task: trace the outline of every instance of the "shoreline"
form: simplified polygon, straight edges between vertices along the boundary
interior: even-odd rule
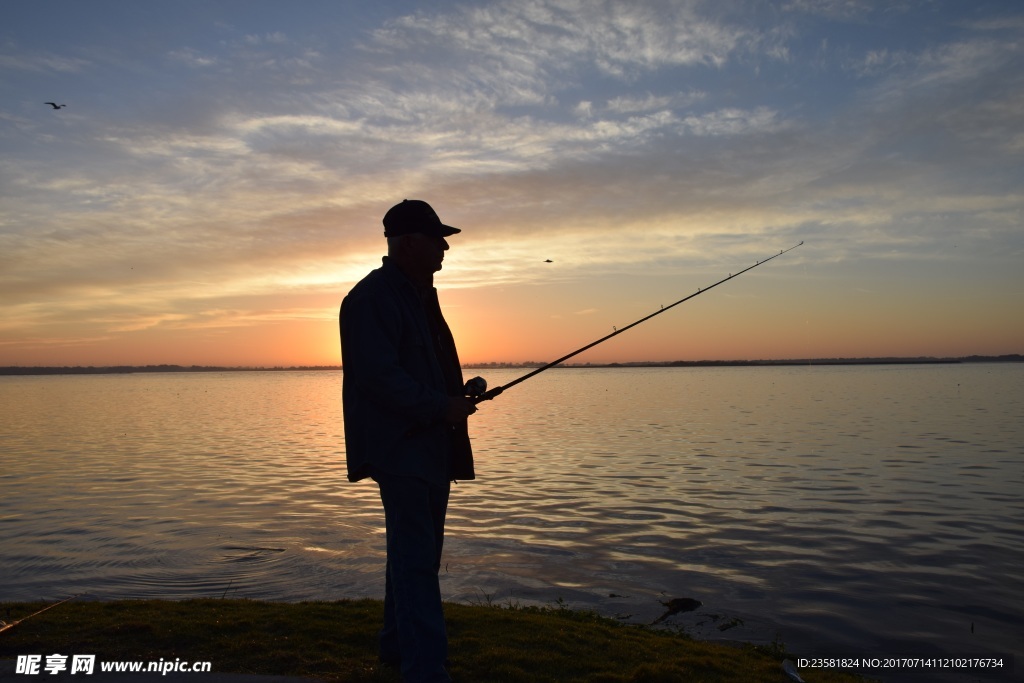
[[[100,674],[100,666],[111,661],[208,663],[211,673],[298,677],[320,681],[398,683],[398,670],[377,660],[377,632],[383,619],[383,602],[367,599],[286,603],[256,600],[208,598],[181,600],[72,601],[33,617],[43,603],[0,603],[0,608],[23,622],[0,638],[0,662],[22,655],[92,655],[96,661],[96,680],[117,680],[117,674]],[[786,679],[785,661],[794,658],[780,641],[767,646],[694,640],[683,632],[622,624],[594,613],[557,606],[548,608],[444,603],[452,674],[456,680],[484,683],[590,681],[617,683],[698,679],[710,683],[773,683]],[[801,672],[809,683],[860,683],[862,671],[810,668]],[[43,671],[24,680],[51,677]]]

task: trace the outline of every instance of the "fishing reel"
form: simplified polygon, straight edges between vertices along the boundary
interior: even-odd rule
[[[498,386],[488,392],[486,381],[481,377],[475,377],[466,382],[463,393],[475,403],[490,400],[499,395],[504,391],[504,387]]]
[[[469,397],[473,398],[477,398],[483,395],[487,390],[487,381],[481,377],[477,376],[467,381],[464,388],[464,394]]]

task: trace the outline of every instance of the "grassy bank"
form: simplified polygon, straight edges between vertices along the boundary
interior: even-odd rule
[[[370,600],[304,603],[206,599],[181,601],[138,600],[107,602],[72,601],[27,620],[0,636],[0,659],[13,659],[22,654],[95,654],[98,661],[124,660],[211,661],[214,672],[295,675],[338,681],[398,682],[398,672],[376,661],[376,632],[382,620],[382,602]],[[789,681],[781,669],[782,652],[694,641],[680,634],[626,625],[589,613],[557,608],[511,608],[446,604],[450,643],[451,672],[456,681],[524,681],[653,682],[685,681],[765,683]],[[35,612],[45,604],[0,603],[0,618],[10,623]],[[824,671],[806,671],[807,683],[860,681],[849,675]]]

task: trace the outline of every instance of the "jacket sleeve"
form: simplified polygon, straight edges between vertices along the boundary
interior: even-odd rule
[[[371,296],[368,292],[347,296],[341,309],[340,326],[346,382],[353,382],[356,395],[371,401],[383,410],[414,422],[426,424],[441,419],[449,399],[444,392],[433,388],[431,379],[433,351],[409,323],[407,315],[394,297]]]

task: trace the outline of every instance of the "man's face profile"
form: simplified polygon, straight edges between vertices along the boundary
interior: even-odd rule
[[[410,258],[422,272],[434,273],[441,270],[445,251],[449,249],[449,245],[443,237],[418,233],[414,233],[407,236],[406,244]]]

